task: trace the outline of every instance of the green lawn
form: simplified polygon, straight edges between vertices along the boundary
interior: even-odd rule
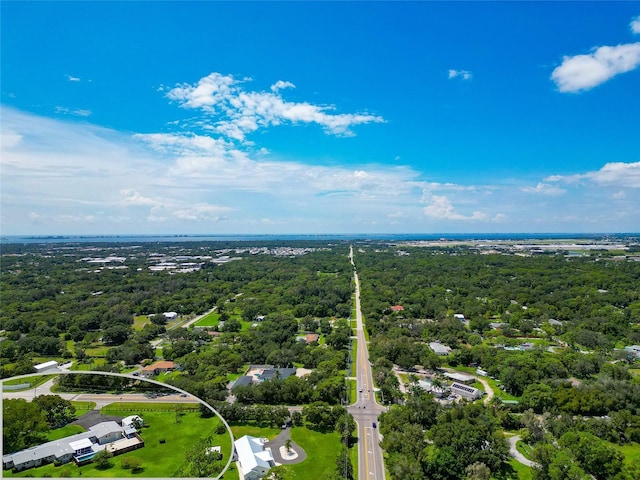
[[[334,432],[325,434],[314,431],[304,427],[293,427],[291,430],[291,437],[298,445],[304,449],[307,454],[307,458],[303,463],[288,466],[294,474],[294,478],[305,479],[311,479],[320,477],[328,469],[335,467],[336,463],[336,459],[340,452],[341,446],[341,442],[338,433]]]
[[[349,403],[352,404],[356,402],[357,400],[357,381],[353,379],[348,379],[347,382],[348,382],[349,394]]]
[[[512,477],[512,480],[532,480],[532,469],[518,462],[514,459],[511,459],[509,463],[515,472],[516,476]]]
[[[633,465],[640,464],[640,444],[634,442],[625,445],[609,444],[621,452],[624,456],[624,463],[628,465]]]
[[[95,347],[87,348],[85,351],[86,355],[90,357],[106,357],[106,355],[109,349],[109,347],[103,346],[98,346],[100,347]]]
[[[136,315],[138,316],[134,316],[134,322],[133,326],[134,330],[142,330],[146,324],[150,324],[151,322],[149,318],[145,315]]]
[[[194,324],[194,326],[203,327],[214,327],[218,325],[220,314],[216,312],[212,312],[202,318]]]
[[[277,428],[264,427],[260,427],[256,425],[250,424],[244,424],[240,425],[230,425],[235,439],[237,439],[245,435],[248,435],[261,438],[267,438],[271,439],[278,435],[281,430]]]
[[[11,390],[14,392],[31,389],[35,387],[39,386],[55,376],[53,375],[42,375],[44,376],[31,377],[27,378],[19,379],[6,380],[1,383],[4,385],[16,385],[29,383],[30,386],[23,389],[17,390]]]
[[[8,470],[3,472],[4,476],[19,477],[29,476],[40,477],[48,476],[57,477],[63,476],[88,478],[101,477],[178,477],[185,463],[185,453],[200,439],[212,437],[211,445],[221,445],[225,461],[230,456],[232,446],[228,434],[217,435],[213,432],[220,421],[217,417],[205,419],[201,418],[198,412],[184,413],[176,417],[175,411],[171,410],[175,406],[162,404],[164,411],[145,411],[140,413],[146,425],[140,433],[146,444],[143,448],[112,458],[113,467],[105,470],[98,470],[92,463],[78,468],[73,464],[68,464],[57,467],[49,465],[14,474]],[[135,405],[140,408],[139,404],[110,404],[108,409],[100,410],[105,413],[127,416],[131,414],[129,407]],[[140,473],[133,474],[130,470],[121,469],[121,461],[126,457],[140,459],[143,469]],[[144,404],[145,409],[154,404]],[[159,443],[162,438],[166,443]],[[118,411],[118,405],[123,409]]]
[[[291,471],[296,479],[316,478],[328,469],[333,467],[341,448],[340,436],[335,432],[325,434],[314,431],[304,427],[292,427],[291,432],[291,439],[306,451],[307,458],[304,462],[286,467]],[[265,428],[253,425],[231,425],[232,431],[236,439],[246,435],[272,439],[282,431],[276,428]],[[354,469],[357,469],[357,445],[352,448],[356,452],[349,452],[354,464]]]
[[[56,440],[79,433],[86,431],[82,426],[69,424],[63,427],[51,430],[46,435],[47,440],[50,441]]]
[[[91,363],[82,363],[74,362],[70,370],[76,370],[85,371],[94,370],[98,367],[106,364],[106,358],[91,358]]]
[[[95,402],[83,401],[71,401],[71,404],[75,407],[76,411],[76,417],[78,417],[96,408],[96,404]]]

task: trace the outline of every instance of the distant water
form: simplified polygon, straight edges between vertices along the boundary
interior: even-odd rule
[[[637,238],[638,234],[621,233],[613,234],[593,233],[589,234],[563,233],[472,233],[464,234],[436,233],[434,234],[328,234],[250,235],[106,235],[14,236],[0,236],[0,244],[21,243],[35,244],[40,243],[112,243],[116,242],[127,243],[172,242],[212,242],[216,241],[233,242],[278,241],[292,241],[296,240],[311,241],[315,240],[324,241],[351,241],[355,240],[388,241],[453,240],[521,240],[544,239],[586,239],[619,238],[632,236]]]

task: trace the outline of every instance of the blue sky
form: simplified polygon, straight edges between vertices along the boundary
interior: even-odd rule
[[[1,234],[266,233],[638,232],[640,224],[640,2],[377,2],[228,2],[1,2]]]

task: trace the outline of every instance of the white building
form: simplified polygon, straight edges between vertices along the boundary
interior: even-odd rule
[[[632,346],[626,346],[624,350],[632,354],[637,358],[640,358],[640,345],[630,345]]]
[[[41,363],[34,366],[34,368],[36,371],[36,373],[44,372],[43,371],[58,367],[58,362],[54,360],[46,362],[42,363]]]
[[[475,388],[459,383],[454,382],[451,386],[451,392],[460,395],[465,398],[473,400],[480,398],[484,395],[484,392]]]
[[[256,480],[260,479],[266,475],[270,468],[275,467],[275,462],[270,449],[265,448],[266,439],[245,435],[234,442],[234,445],[238,461],[238,467],[239,475],[241,480]]]
[[[464,373],[456,372],[452,373],[446,372],[444,376],[456,382],[466,384],[471,384],[475,382],[475,377],[471,375]]]
[[[450,347],[449,347],[438,342],[431,342],[430,344],[429,342],[429,347],[438,355],[448,355],[451,351]]]
[[[177,319],[178,315],[176,312],[164,312],[163,315],[168,321],[171,321]]]
[[[136,429],[132,427],[124,428],[113,421],[106,421],[90,427],[88,431],[77,434],[2,456],[3,469],[12,469],[19,471],[55,462],[64,464],[72,460],[78,464],[83,464],[90,461],[97,452],[106,449],[115,455],[144,446],[142,439],[136,435]]]

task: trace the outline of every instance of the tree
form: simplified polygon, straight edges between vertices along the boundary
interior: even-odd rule
[[[480,462],[477,462],[467,466],[465,470],[468,480],[489,480],[491,475],[491,471],[485,464]]]
[[[68,423],[74,419],[76,410],[70,401],[64,399],[57,395],[39,395],[33,400],[46,415],[47,421],[52,428],[60,427]]]
[[[45,413],[39,408],[37,404],[21,399],[5,399],[3,402],[3,453],[10,453],[44,442],[44,438],[43,434],[50,429]]]
[[[287,453],[290,453],[291,451],[291,447],[292,441],[289,437],[285,442],[285,446],[284,444]]]
[[[112,454],[106,450],[102,450],[94,454],[93,461],[98,469],[102,470],[107,469],[113,466],[111,459],[112,458]]]
[[[186,452],[185,457],[187,464],[184,473],[186,476],[197,477],[208,477],[221,470],[219,462],[223,458],[219,452],[210,452],[208,449],[209,445],[207,441],[202,440],[197,442],[190,450]]]

